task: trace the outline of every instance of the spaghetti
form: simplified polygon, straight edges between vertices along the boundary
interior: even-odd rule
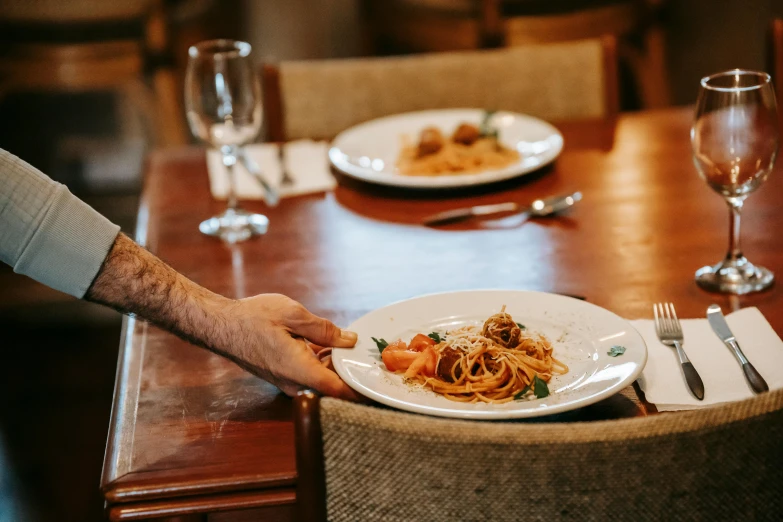
[[[548,393],[547,384],[553,375],[568,373],[568,366],[552,356],[553,346],[543,335],[528,333],[507,314],[504,306],[500,313],[490,317],[481,328],[477,326],[467,326],[448,332],[444,339],[436,334],[415,336],[408,345],[401,341],[397,341],[387,346],[382,352],[382,358],[388,370],[403,373],[408,382],[421,385],[454,401],[471,402],[503,403],[529,396],[543,397]]]
[[[448,138],[444,137],[439,129],[430,127],[423,130],[417,144],[404,143],[397,162],[398,171],[402,174],[413,176],[431,176],[475,173],[486,170],[503,168],[519,160],[520,156],[519,152],[505,147],[498,140],[496,135],[481,135],[477,127],[464,123]]]

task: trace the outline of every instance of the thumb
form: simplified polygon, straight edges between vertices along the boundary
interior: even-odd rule
[[[292,333],[300,336],[315,344],[326,347],[339,347],[348,348],[354,346],[358,337],[356,333],[346,330],[342,330],[330,321],[307,312],[307,316],[292,329]]]

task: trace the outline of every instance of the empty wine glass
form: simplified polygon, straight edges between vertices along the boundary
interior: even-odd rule
[[[254,140],[260,131],[262,119],[262,110],[259,82],[250,55],[251,47],[248,43],[230,40],[210,40],[190,47],[185,83],[185,100],[187,117],[191,130],[196,137],[206,142],[221,152],[228,179],[227,208],[222,214],[203,221],[198,228],[203,234],[219,237],[229,243],[243,241],[254,235],[264,234],[268,227],[268,218],[260,214],[250,213],[240,209],[237,203],[234,167],[237,161],[238,148]]]
[[[779,146],[778,120],[775,97],[770,76],[765,73],[737,69],[702,78],[691,138],[694,162],[699,173],[709,186],[724,197],[729,207],[729,248],[724,260],[713,266],[704,266],[696,272],[696,282],[707,290],[740,295],[769,288],[774,280],[774,274],[768,269],[754,265],[743,255],[740,246],[740,214],[747,196],[764,182],[772,170]]]

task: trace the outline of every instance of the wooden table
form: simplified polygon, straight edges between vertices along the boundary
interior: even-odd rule
[[[692,164],[688,134],[692,113],[688,108],[624,115],[616,125],[562,124],[566,148],[554,166],[540,173],[478,190],[422,193],[376,187],[341,178],[335,192],[285,200],[271,210],[259,202],[245,202],[247,208],[267,214],[272,223],[266,236],[232,247],[197,233],[198,222],[220,211],[223,205],[210,197],[203,149],[160,151],[149,159],[137,239],[188,277],[214,291],[237,298],[265,292],[282,292],[305,304],[312,311],[345,326],[371,310],[402,299],[433,292],[482,288],[530,289],[580,295],[627,318],[650,317],[652,302],[675,301],[681,317],[703,317],[707,306],[716,301],[726,310],[757,305],[779,333],[783,333],[783,306],[777,289],[746,297],[711,295],[694,285],[694,270],[723,257],[727,244],[728,208],[698,177]],[[102,486],[112,521],[190,515],[196,520],[292,520],[296,478],[290,400],[274,388],[224,360],[131,317],[125,323]],[[565,217],[521,223],[512,218],[498,223],[469,223],[437,230],[417,225],[423,216],[457,206],[513,200],[522,201],[571,190],[582,190],[585,199]],[[779,206],[783,177],[779,167],[764,187],[749,199],[743,224],[743,243],[749,258],[783,276],[783,245],[769,232],[783,227],[783,209]],[[648,413],[629,387],[622,395],[558,420],[616,417]]]

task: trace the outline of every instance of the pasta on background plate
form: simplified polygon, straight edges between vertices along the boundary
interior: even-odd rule
[[[493,169],[501,169],[519,161],[520,155],[518,151],[510,149],[501,144],[498,139],[498,130],[489,125],[491,113],[487,113],[481,125],[477,126],[466,123],[460,124],[450,137],[446,138],[439,128],[429,127],[422,130],[417,144],[404,141],[397,163],[398,170],[402,175],[419,176],[431,176],[475,173]]]

